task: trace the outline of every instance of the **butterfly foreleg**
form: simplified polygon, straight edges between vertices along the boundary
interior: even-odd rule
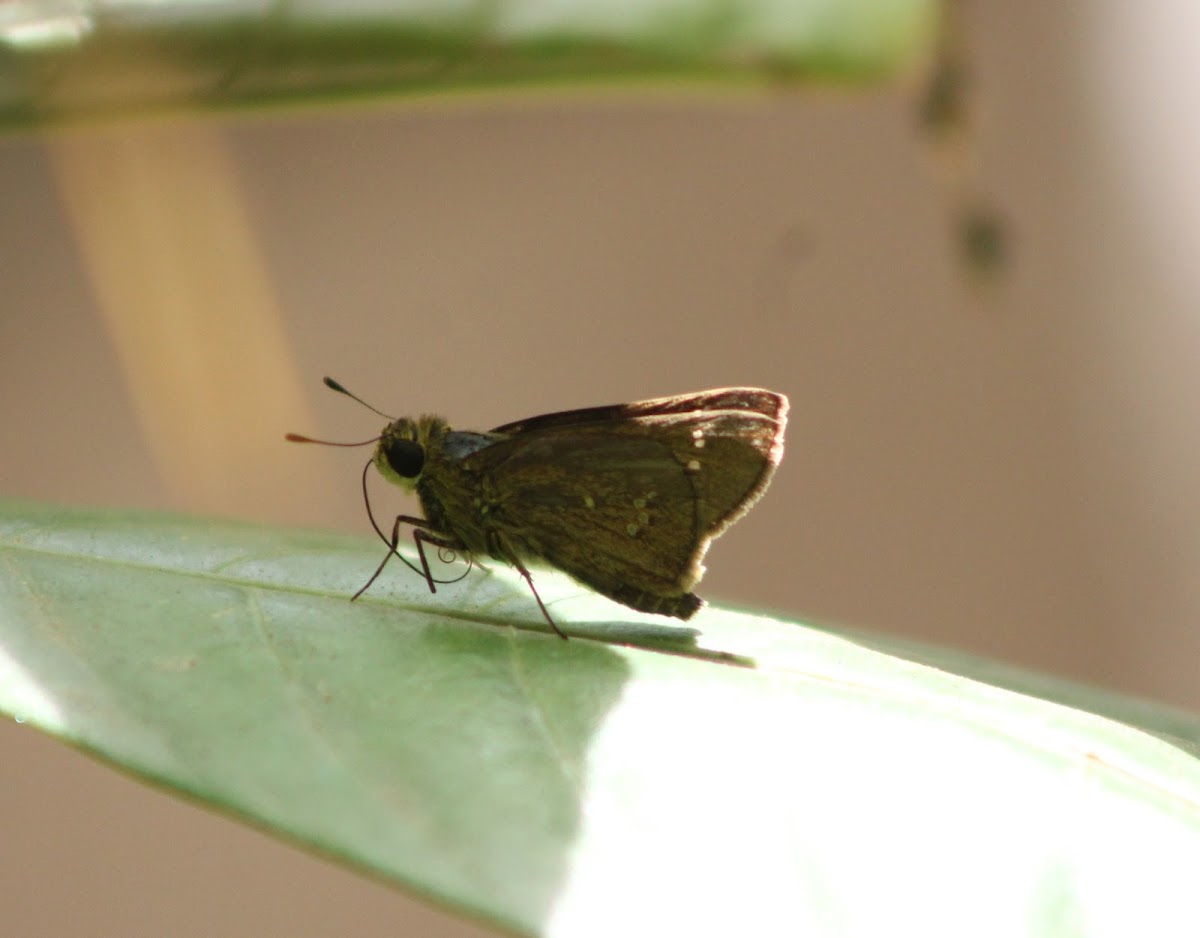
[[[388,544],[389,548],[388,552],[367,582],[352,598],[356,600],[369,588],[382,572],[387,563],[393,555],[406,559],[398,553],[400,529],[403,524],[411,525],[413,529],[413,539],[416,544],[421,563],[421,572],[429,585],[431,592],[436,593],[436,588],[424,547],[427,542],[436,547],[465,552],[468,548],[460,540],[430,533],[430,521],[415,516],[399,515],[395,518]]]

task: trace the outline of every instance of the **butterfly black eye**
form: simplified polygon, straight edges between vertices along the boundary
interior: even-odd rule
[[[401,478],[414,478],[420,474],[423,468],[425,457],[424,447],[415,441],[404,439],[396,439],[386,445],[385,454],[388,464]]]

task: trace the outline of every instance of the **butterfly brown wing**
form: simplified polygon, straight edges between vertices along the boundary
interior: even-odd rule
[[[599,406],[540,415],[496,427],[491,432],[512,435],[553,428],[576,428],[597,424],[617,425],[627,420],[649,417],[685,416],[724,411],[732,411],[746,414],[757,413],[772,420],[778,427],[780,444],[788,407],[787,397],[764,389],[735,387],[709,390],[630,403]]]
[[[782,454],[787,399],[766,390],[733,388],[663,399],[547,415],[495,428],[509,437],[468,458],[467,462],[481,476],[495,554],[507,560],[542,560],[613,599],[640,610],[688,618],[702,603],[690,591],[703,573],[700,562],[711,540],[745,512],[764,490]]]

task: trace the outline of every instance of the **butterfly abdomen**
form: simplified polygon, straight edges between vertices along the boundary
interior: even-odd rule
[[[685,620],[690,618],[703,606],[704,601],[691,592],[675,596],[669,596],[647,592],[631,587],[619,586],[606,592],[617,601],[637,610],[648,613],[669,616]]]

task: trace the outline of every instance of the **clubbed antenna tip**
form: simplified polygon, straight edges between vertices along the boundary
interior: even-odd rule
[[[325,376],[322,381],[326,386],[335,391],[351,398],[370,410],[383,417],[389,420],[394,420],[395,418],[379,410],[348,390],[338,382],[329,376]]]

